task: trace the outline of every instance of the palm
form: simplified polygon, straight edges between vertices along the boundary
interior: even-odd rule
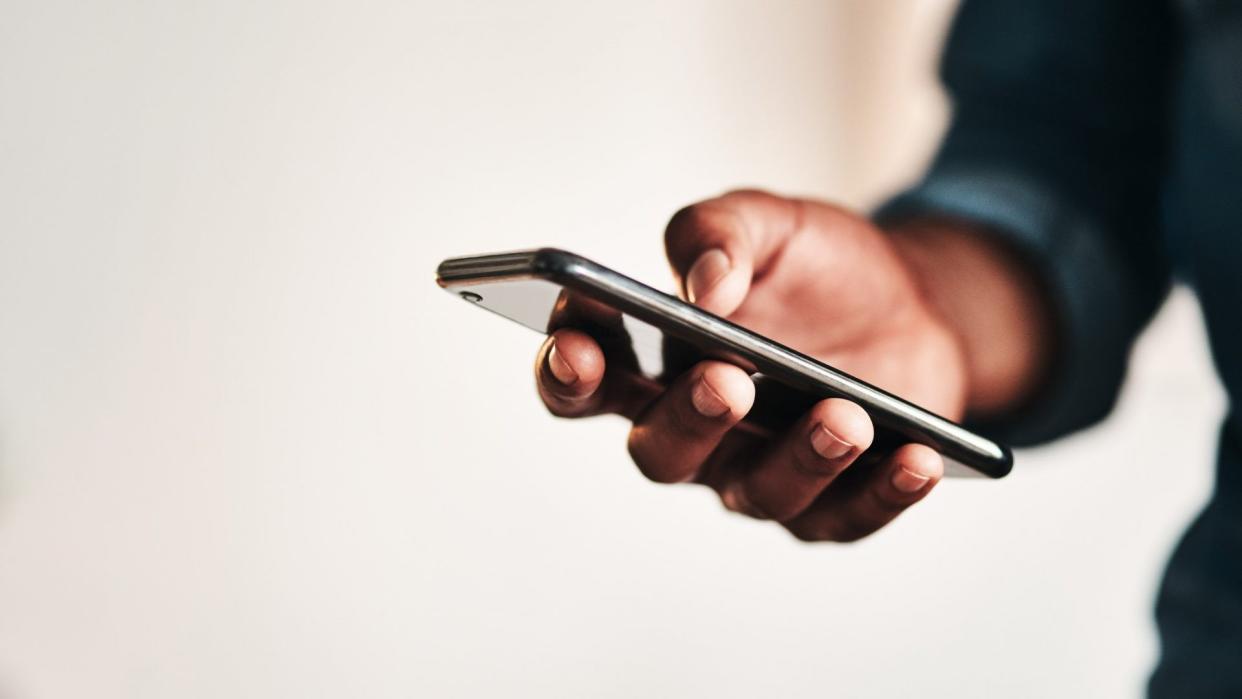
[[[961,353],[951,334],[926,306],[909,274],[882,233],[866,221],[843,212],[828,210],[832,225],[825,227],[817,216],[788,238],[767,269],[756,270],[748,295],[729,319],[950,418],[959,418],[965,398]]]

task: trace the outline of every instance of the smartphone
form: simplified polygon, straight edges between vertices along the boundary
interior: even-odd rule
[[[755,431],[774,433],[790,425],[818,401],[830,397],[845,398],[863,407],[876,427],[874,443],[862,457],[876,458],[911,441],[929,446],[946,457],[946,475],[1000,478],[1011,472],[1013,460],[1010,449],[931,412],[806,355],[573,253],[549,248],[522,251],[458,257],[442,261],[437,270],[437,283],[463,300],[545,334],[567,326],[586,332],[601,344],[610,373],[619,368],[644,381],[667,384],[702,359],[713,358],[733,363],[750,372],[756,385],[755,403],[742,425]]]

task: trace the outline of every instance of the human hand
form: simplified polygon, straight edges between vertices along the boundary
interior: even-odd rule
[[[952,419],[961,417],[970,395],[969,344],[930,298],[919,274],[928,270],[931,247],[919,242],[907,258],[904,238],[888,235],[863,218],[827,204],[744,190],[688,207],[674,215],[666,231],[666,252],[684,297],[694,304]],[[904,444],[880,460],[858,458],[873,442],[873,426],[863,408],[839,397],[820,401],[785,432],[764,439],[737,427],[753,403],[755,386],[744,370],[719,360],[701,361],[656,395],[633,390],[608,371],[600,344],[578,329],[557,329],[541,347],[536,364],[537,387],[546,406],[556,415],[573,418],[614,411],[634,420],[627,445],[634,461],[647,478],[664,483],[695,481],[716,489],[727,508],[777,522],[802,540],[853,541],[878,529],[930,492],[944,473],[941,456],[925,445]]]

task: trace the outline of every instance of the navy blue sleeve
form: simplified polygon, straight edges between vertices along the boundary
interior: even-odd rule
[[[930,214],[970,219],[1003,238],[1031,262],[1048,291],[1057,321],[1056,357],[1048,383],[1026,407],[1005,419],[971,426],[1018,446],[1046,441],[1097,422],[1111,410],[1123,378],[1130,348],[1167,293],[1170,274],[1162,243],[1160,192],[1168,142],[1171,74],[1177,37],[1168,6],[1145,0],[980,0],[965,2],[954,23],[942,61],[941,77],[953,101],[953,121],[924,181],[880,208],[876,219],[885,224]]]

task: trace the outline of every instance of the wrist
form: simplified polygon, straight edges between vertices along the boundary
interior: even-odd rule
[[[1046,298],[1031,265],[1009,246],[974,223],[950,219],[916,219],[889,228],[892,246],[913,278],[930,312],[955,336],[962,351],[965,370],[967,412],[976,415],[996,415],[1017,409],[1034,394],[1046,375],[1052,347],[1053,325]]]

